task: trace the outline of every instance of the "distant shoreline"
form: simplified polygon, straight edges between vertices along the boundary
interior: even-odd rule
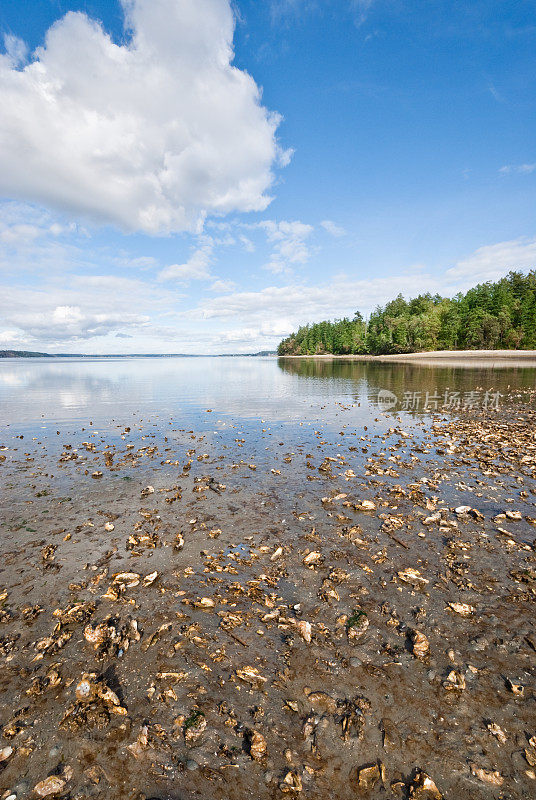
[[[449,351],[433,351],[403,354],[375,355],[338,355],[334,354],[316,355],[283,355],[278,358],[291,359],[312,359],[328,361],[335,360],[370,362],[370,361],[391,362],[424,362],[428,360],[436,362],[443,361],[462,361],[467,362],[484,360],[489,362],[519,360],[531,362],[536,366],[536,350],[471,350]]]

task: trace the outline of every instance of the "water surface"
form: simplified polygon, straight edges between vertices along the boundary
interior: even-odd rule
[[[506,395],[514,389],[533,388],[536,384],[536,368],[524,365],[497,367],[456,363],[443,366],[424,364],[277,359],[252,357],[206,358],[88,358],[12,359],[0,361],[0,430],[17,427],[17,431],[45,430],[49,425],[63,427],[92,421],[95,426],[107,425],[113,420],[126,425],[131,416],[167,423],[171,419],[178,424],[198,430],[231,420],[237,423],[260,420],[270,423],[336,423],[341,404],[353,406],[352,415],[345,414],[345,421],[360,426],[372,423],[381,409],[396,414],[441,410],[457,392],[460,410],[468,411],[484,403],[488,391],[488,402],[504,403]],[[382,390],[395,395],[391,408],[378,407],[378,393]]]

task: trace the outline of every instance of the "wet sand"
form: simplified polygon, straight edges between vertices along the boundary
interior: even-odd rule
[[[0,797],[126,798],[172,800],[299,797],[326,798],[418,798],[526,800],[536,794],[535,562],[536,488],[535,391],[519,391],[498,411],[475,411],[455,417],[444,413],[401,421],[383,416],[374,431],[356,432],[342,406],[341,433],[267,442],[266,452],[244,433],[225,444],[190,431],[145,436],[142,423],[110,437],[79,431],[57,443],[10,439],[0,451],[2,479],[0,592],[1,726]]]
[[[493,367],[536,366],[536,350],[475,350],[455,351],[443,350],[441,351],[427,351],[416,353],[389,355],[316,355],[278,356],[282,359],[309,359],[375,362],[410,363],[414,362],[423,365],[429,364],[438,367],[442,366],[471,367]]]

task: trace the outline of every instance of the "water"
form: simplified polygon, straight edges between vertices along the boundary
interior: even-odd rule
[[[169,420],[196,431],[232,423],[241,425],[253,421],[287,425],[299,423],[336,424],[342,413],[341,406],[351,406],[351,413],[345,408],[344,421],[359,427],[372,424],[382,410],[393,416],[439,410],[445,404],[458,402],[461,411],[487,404],[505,404],[508,393],[520,389],[534,388],[536,384],[536,366],[506,362],[500,368],[459,362],[443,366],[424,364],[279,359],[275,358],[208,358],[94,358],[8,359],[0,361],[0,431],[27,433],[84,424],[92,421],[94,426],[109,426],[112,421],[125,425],[134,417],[152,421],[156,425],[168,424]],[[378,407],[379,390],[394,394],[391,407]]]

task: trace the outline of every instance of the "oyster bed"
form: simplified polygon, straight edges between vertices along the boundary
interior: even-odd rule
[[[1,686],[0,797],[128,798],[169,800],[300,797],[349,798],[522,799],[536,795],[536,633],[535,629],[536,417],[533,392],[525,391],[510,399],[505,411],[398,418],[381,414],[373,431],[351,429],[351,407],[340,406],[341,430],[269,429],[230,432],[226,439],[136,421],[103,435],[88,428],[50,439],[5,437],[0,452],[1,502],[0,629]]]

